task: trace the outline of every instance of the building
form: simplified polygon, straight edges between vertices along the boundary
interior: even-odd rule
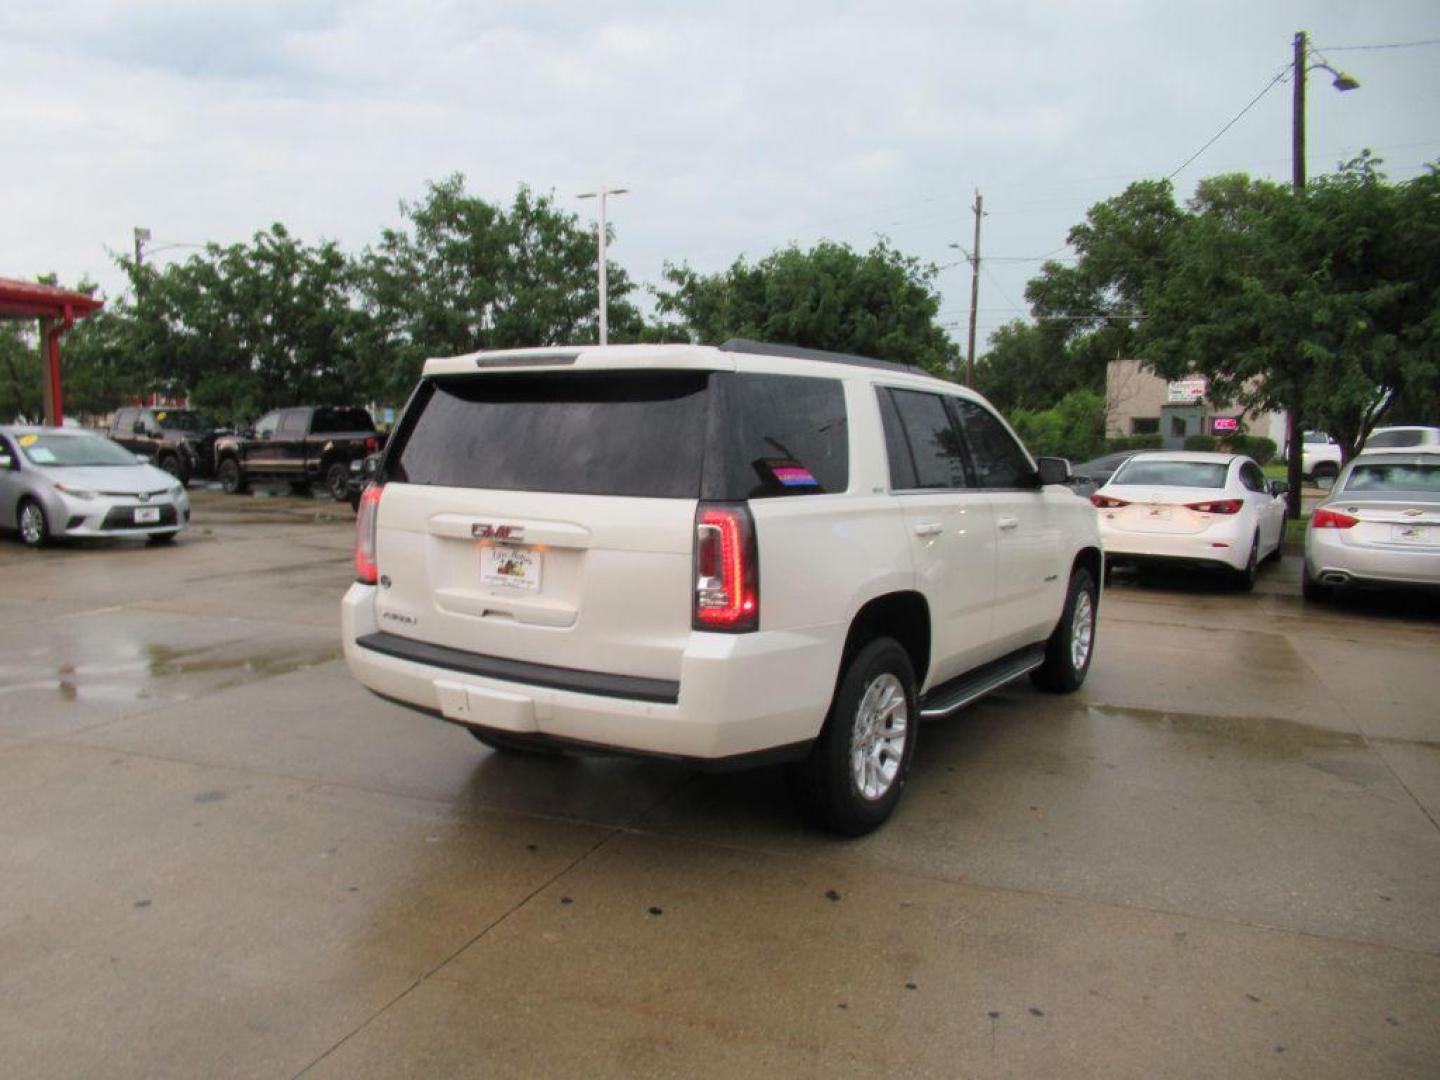
[[[1182,449],[1187,438],[1196,435],[1222,436],[1235,431],[1270,438],[1282,447],[1285,440],[1285,414],[1246,410],[1231,403],[1214,403],[1207,398],[1207,379],[1199,374],[1173,381],[1168,381],[1155,374],[1136,359],[1118,359],[1107,365],[1105,402],[1106,412],[1106,436],[1159,435],[1165,449]]]

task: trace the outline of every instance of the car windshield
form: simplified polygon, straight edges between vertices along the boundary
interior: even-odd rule
[[[1224,488],[1229,464],[1220,463],[1132,458],[1121,467],[1111,479],[1111,485],[1145,485],[1205,488]]]
[[[214,422],[206,415],[188,410],[157,410],[154,414],[156,421],[164,428],[193,432],[208,431],[215,427]]]
[[[1343,489],[1347,492],[1414,492],[1440,495],[1440,464],[1356,463]]]
[[[133,466],[138,463],[134,455],[117,444],[97,435],[87,434],[32,433],[19,436],[16,441],[21,451],[32,464],[40,466]]]

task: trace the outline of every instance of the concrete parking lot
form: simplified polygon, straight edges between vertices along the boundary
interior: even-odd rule
[[[1299,601],[1296,558],[1266,569],[1252,596],[1189,581],[1116,582],[1104,599],[1096,666],[1080,694],[1056,699],[1021,684],[923,732],[911,786],[892,823],[859,842],[814,834],[796,820],[778,770],[718,776],[621,759],[542,759],[490,754],[464,732],[367,696],[339,661],[338,600],[350,580],[351,512],[330,502],[197,493],[195,525],[172,550],[125,543],[32,552],[0,540],[0,1073],[8,1077],[608,1075],[1434,1077],[1440,1051],[1440,614],[1418,603],[1358,602],[1318,610]]]

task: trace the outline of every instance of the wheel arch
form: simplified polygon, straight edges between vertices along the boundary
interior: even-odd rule
[[[862,605],[851,621],[842,652],[837,678],[837,686],[852,657],[870,641],[883,637],[892,637],[906,650],[915,673],[917,690],[924,685],[931,658],[932,633],[930,608],[924,596],[917,591],[906,590],[888,593],[872,598]]]

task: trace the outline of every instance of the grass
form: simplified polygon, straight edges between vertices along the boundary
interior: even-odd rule
[[[1288,480],[1287,464],[1282,461],[1274,461],[1262,467],[1262,471],[1267,479]]]
[[[1295,543],[1303,545],[1309,522],[1308,517],[1297,520],[1287,520],[1284,539],[1288,543]]]

